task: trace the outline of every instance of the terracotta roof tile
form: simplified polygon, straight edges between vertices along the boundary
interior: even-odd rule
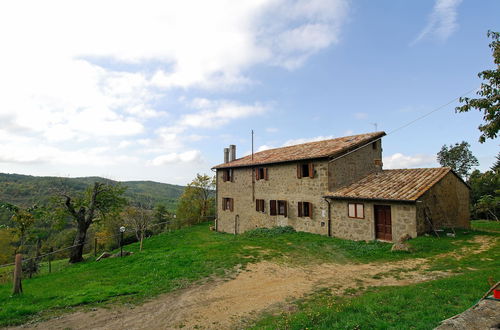
[[[369,133],[326,140],[313,142],[272,149],[254,153],[253,161],[250,155],[240,158],[228,163],[223,163],[212,168],[218,168],[239,167],[277,163],[292,161],[312,159],[332,157],[372,141],[380,138],[387,134],[384,132]]]
[[[373,173],[354,183],[331,192],[325,195],[334,199],[346,199],[350,198],[357,199],[365,199],[384,200],[415,201],[440,180],[449,172],[453,173],[449,167],[443,167],[441,168],[400,169],[390,170],[384,170],[379,172]]]

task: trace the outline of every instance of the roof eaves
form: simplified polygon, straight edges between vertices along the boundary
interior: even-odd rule
[[[324,195],[323,198],[328,198],[336,200],[360,200],[371,201],[392,202],[393,202],[414,203],[418,201],[414,199],[398,199],[378,198],[369,197],[355,196],[342,196],[328,195]]]

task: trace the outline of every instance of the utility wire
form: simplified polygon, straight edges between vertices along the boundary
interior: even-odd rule
[[[461,98],[469,94],[478,88],[474,88],[472,89],[442,105],[407,123],[394,129],[384,136],[389,136],[402,129],[407,127],[424,118],[436,112],[457,101]],[[382,139],[382,137],[378,138],[360,146],[350,151],[332,159],[328,162],[332,162],[348,155],[371,144],[372,143]]]

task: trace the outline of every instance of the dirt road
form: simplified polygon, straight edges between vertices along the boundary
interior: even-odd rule
[[[265,261],[249,265],[244,269],[239,269],[233,279],[221,279],[157,297],[141,306],[100,309],[88,312],[81,311],[39,323],[25,325],[14,329],[164,329],[179,328],[226,329],[241,326],[245,319],[251,319],[264,311],[287,308],[289,302],[321,288],[328,288],[337,294],[344,294],[347,289],[374,286],[403,285],[430,280],[449,275],[445,272],[428,271],[428,259],[411,259],[395,262],[360,264],[336,264],[332,263],[299,267]],[[468,254],[481,252],[492,243],[491,238],[486,236],[476,236],[475,241],[482,244],[480,250],[465,248],[453,254],[443,254],[442,257],[462,257]]]

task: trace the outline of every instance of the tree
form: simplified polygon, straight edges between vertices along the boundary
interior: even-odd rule
[[[160,232],[165,229],[168,229],[169,227],[167,222],[171,221],[172,216],[165,205],[163,204],[157,204],[154,210],[153,217],[153,223],[158,226],[156,226],[155,232]]]
[[[0,206],[1,208],[6,209],[12,212],[11,220],[14,225],[15,231],[18,237],[19,241],[19,245],[18,249],[22,251],[27,237],[28,232],[35,222],[35,212],[37,208],[36,205],[32,207],[25,209],[9,203],[1,203]]]
[[[488,45],[492,51],[494,62],[496,69],[482,71],[477,75],[485,81],[481,85],[479,91],[476,93],[481,97],[475,99],[464,97],[460,97],[460,102],[465,102],[465,104],[455,108],[457,112],[467,112],[474,108],[483,112],[483,118],[485,123],[478,127],[482,133],[479,140],[482,144],[487,138],[492,139],[496,138],[500,127],[500,49],[500,33],[491,31],[487,31],[487,36],[492,38],[492,42]]]
[[[76,222],[76,234],[73,243],[74,247],[71,249],[69,263],[75,263],[83,261],[83,250],[88,229],[95,220],[115,211],[125,205],[126,201],[123,195],[125,188],[119,185],[114,185],[103,183],[95,182],[93,186],[89,186],[85,193],[75,198],[73,198],[65,194],[62,195],[63,210]]]
[[[487,195],[482,196],[479,200],[475,207],[477,211],[482,212],[487,214],[487,217],[492,216],[496,221],[500,221],[497,215],[498,214],[498,210],[500,207],[500,190],[497,190],[497,196]]]
[[[152,211],[141,206],[137,207],[129,206],[121,213],[125,221],[125,224],[133,228],[134,229],[137,240],[140,241],[140,251],[142,251],[142,248],[144,236],[150,225],[153,218]]]
[[[177,215],[180,221],[188,222],[188,224],[197,223],[207,219],[210,215],[214,214],[215,210],[214,202],[215,202],[214,194],[215,184],[215,178],[210,176],[197,174],[196,178],[192,182],[188,184],[180,198],[177,210]]]
[[[437,159],[441,166],[446,167],[451,167],[453,171],[459,175],[464,179],[468,177],[470,171],[473,166],[478,166],[479,164],[477,159],[470,150],[470,146],[467,142],[463,141],[460,144],[458,143],[449,146],[443,145],[441,149],[437,154]]]
[[[500,172],[500,152],[499,152],[496,157],[496,160],[494,164],[492,165],[491,170],[495,172]]]

